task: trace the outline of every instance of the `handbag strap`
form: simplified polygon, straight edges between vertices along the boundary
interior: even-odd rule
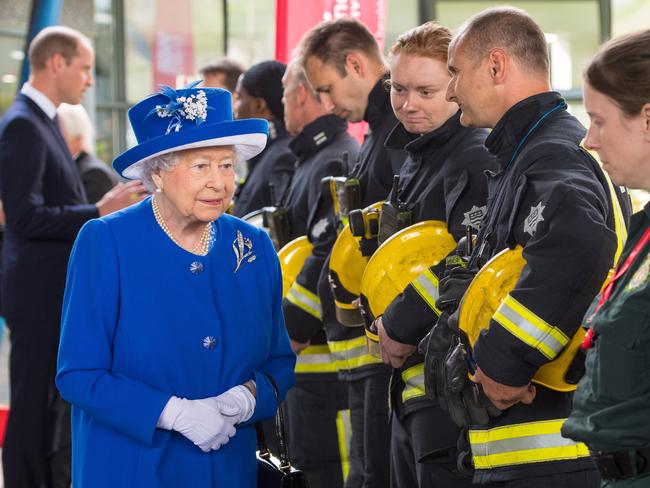
[[[291,473],[291,464],[289,459],[288,448],[286,441],[286,433],[284,416],[282,406],[282,402],[277,384],[273,377],[268,373],[262,373],[267,377],[273,388],[275,394],[277,405],[277,410],[275,418],[275,431],[278,441],[279,456],[280,464],[279,469],[286,474]],[[256,423],[256,431],[260,456],[261,457],[268,460],[270,457],[270,453],[266,441],[261,423]]]

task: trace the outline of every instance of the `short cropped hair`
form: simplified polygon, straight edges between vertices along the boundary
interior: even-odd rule
[[[71,64],[73,58],[79,55],[78,47],[81,42],[91,48],[90,40],[80,32],[65,26],[52,26],[45,28],[38,33],[31,42],[28,51],[28,58],[33,71],[39,71],[45,68],[48,60],[55,54],[60,54],[65,60],[67,65]]]
[[[335,20],[324,21],[307,32],[301,41],[301,49],[303,62],[314,56],[325,64],[331,64],[343,78],[347,75],[345,65],[347,55],[354,51],[358,51],[379,62],[384,63],[377,41],[365,25],[357,20],[350,17],[343,17]]]
[[[240,76],[245,70],[241,64],[229,58],[222,58],[216,62],[205,66],[200,69],[200,73],[202,77],[210,75],[223,74],[224,76],[224,83],[228,90],[232,92],[235,91],[237,82]]]
[[[390,55],[394,56],[401,53],[409,54],[439,60],[446,64],[448,59],[448,48],[452,38],[452,34],[449,29],[433,21],[429,21],[406,32],[400,35],[389,51]]]
[[[584,78],[594,89],[612,99],[627,116],[632,117],[639,115],[644,105],[650,102],[650,29],[618,37],[611,40],[602,46],[585,71]]]
[[[467,55],[478,60],[484,58],[492,48],[501,48],[514,57],[522,69],[531,72],[548,74],[550,70],[548,48],[545,36],[538,24],[523,10],[512,7],[495,7],[483,11],[470,18],[461,27],[454,42],[459,44]]]
[[[93,149],[94,129],[90,117],[82,104],[74,105],[65,103],[61,103],[57,109],[57,113],[64,132],[67,139],[72,139],[81,136],[82,140],[82,148],[86,153],[93,154]]]
[[[301,85],[305,87],[308,92],[311,96],[313,98],[320,103],[320,94],[316,93],[308,80],[303,66],[301,56],[296,56],[291,60],[287,66],[286,72],[290,73],[293,77],[292,83],[292,87]]]

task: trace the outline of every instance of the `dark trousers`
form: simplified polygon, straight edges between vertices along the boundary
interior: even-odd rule
[[[59,336],[59,324],[50,322],[12,321],[7,324],[10,331],[11,346],[10,359],[10,409],[2,455],[5,488],[61,488],[70,486],[70,461],[71,457],[70,432],[70,409],[60,397],[54,383]]]
[[[342,488],[344,480],[344,469],[347,469],[347,453],[349,440],[339,435],[339,425],[343,422],[341,415],[347,415],[348,404],[347,393],[347,385],[337,379],[335,374],[331,380],[305,380],[303,375],[298,374],[297,383],[287,394],[284,405],[287,419],[289,457],[293,465],[304,472],[308,479],[310,488]],[[342,424],[341,432],[345,430]]]
[[[391,370],[387,367],[386,370],[361,379],[349,382],[349,395],[352,436],[350,460],[350,471],[344,487],[348,488],[387,488],[389,484],[389,465],[390,433],[388,399]]]
[[[597,470],[584,470],[575,472],[554,474],[501,482],[495,482],[479,485],[486,488],[599,488],[601,485],[600,476]]]
[[[442,411],[436,404],[410,413],[401,418],[394,410],[391,419],[391,488],[470,488],[472,479],[460,475],[456,468],[456,444],[459,432],[447,413]]]

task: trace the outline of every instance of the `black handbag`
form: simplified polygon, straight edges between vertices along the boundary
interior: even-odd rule
[[[277,401],[278,407],[275,419],[275,429],[278,442],[278,446],[280,459],[273,458],[269,450],[265,438],[262,425],[258,422],[255,426],[256,430],[258,445],[257,459],[258,485],[259,488],[309,488],[308,481],[304,473],[292,467],[289,460],[284,419],[279,392],[276,382],[270,375],[266,374],[273,387]]]

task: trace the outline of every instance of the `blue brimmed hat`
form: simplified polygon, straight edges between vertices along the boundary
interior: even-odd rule
[[[187,88],[176,90],[166,86],[162,87],[159,93],[146,98],[132,107],[128,112],[129,120],[134,131],[138,144],[120,155],[113,161],[113,167],[122,176],[129,179],[140,179],[141,163],[153,157],[181,150],[205,147],[232,145],[237,153],[244,159],[249,159],[261,152],[266,144],[268,133],[268,122],[263,119],[251,119],[233,120],[232,111],[232,98],[230,92],[217,88],[194,88],[198,82]]]

